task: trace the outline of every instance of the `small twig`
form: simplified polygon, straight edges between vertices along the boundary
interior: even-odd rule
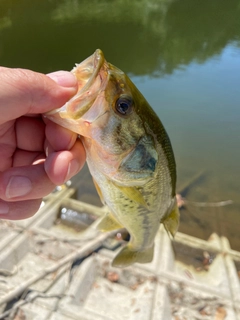
[[[4,296],[0,301],[0,306],[5,303],[9,302],[13,299],[17,297],[24,292],[27,288],[41,279],[47,276],[47,275],[56,271],[60,268],[64,266],[67,268],[65,265],[70,262],[88,255],[90,253],[99,248],[106,239],[116,234],[117,230],[106,233],[102,233],[97,237],[93,240],[85,244],[80,248],[61,259],[55,264],[43,270],[43,271],[29,279],[16,288],[11,291]]]
[[[46,294],[53,286],[60,278],[64,273],[70,269],[71,269],[72,265],[72,262],[69,263],[69,264],[60,269],[56,275],[55,275],[53,280],[51,282],[45,289],[45,290],[42,292]]]
[[[189,201],[184,199],[184,203],[187,204],[188,204],[199,207],[219,207],[228,205],[233,204],[233,201],[231,200],[222,201],[218,202],[195,202]]]
[[[234,203],[232,202],[234,201],[230,200],[215,202],[197,202],[186,200],[183,196],[182,198],[181,194],[177,194],[176,196],[177,202],[178,207],[181,208],[185,206],[186,205],[190,205],[198,207],[219,207],[229,205]]]
[[[71,284],[72,278],[71,274],[72,272],[72,263],[71,263],[66,271],[65,269],[64,272],[65,273],[67,273],[67,279],[65,281],[64,285],[61,290],[61,295],[64,296],[64,293],[67,291]],[[60,299],[58,299],[55,304],[53,308],[52,307],[52,312],[53,312],[57,311],[60,301]]]

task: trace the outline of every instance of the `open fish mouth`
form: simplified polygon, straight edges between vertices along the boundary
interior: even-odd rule
[[[75,96],[70,99],[63,107],[49,111],[44,115],[49,118],[55,122],[63,125],[58,118],[76,120],[81,118],[91,107],[99,93],[105,89],[107,84],[108,78],[108,65],[101,50],[97,49],[94,54],[89,57],[79,64],[77,64],[71,72],[74,74],[78,81],[78,90]]]
[[[78,98],[77,97],[86,92],[92,87],[100,71],[104,64],[105,60],[103,52],[99,49],[97,49],[94,53],[94,54],[89,57],[79,64],[77,64],[75,68],[71,71],[76,77],[78,81],[78,90],[77,95],[76,95],[74,100]]]

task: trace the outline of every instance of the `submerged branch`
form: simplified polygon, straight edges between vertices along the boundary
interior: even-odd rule
[[[194,202],[186,200],[183,201],[187,204],[188,204],[199,207],[219,207],[228,205],[233,204],[233,201],[231,200],[222,201],[218,202]]]
[[[179,194],[176,195],[177,203],[178,207],[181,208],[185,206],[186,205],[190,205],[198,207],[219,207],[233,204],[233,202],[232,200],[228,200],[216,202],[196,202],[187,200]]]
[[[203,169],[202,171],[199,172],[186,182],[179,187],[178,189],[178,193],[182,195],[186,195],[191,187],[199,182],[199,180],[203,179],[206,173]]]

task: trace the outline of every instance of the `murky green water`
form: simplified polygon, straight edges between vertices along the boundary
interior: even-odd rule
[[[182,186],[190,182],[197,173],[203,172],[202,176],[183,193],[188,201],[207,202],[214,202],[232,199],[234,204],[224,207],[198,207],[188,202],[182,213],[180,230],[206,239],[214,231],[229,237],[233,248],[240,250],[239,232],[240,228],[240,93],[240,1],[234,0],[145,0],[100,0],[68,0],[56,1],[5,0],[0,2],[0,64],[5,66],[29,68],[43,73],[61,69],[70,70],[75,62],[79,62],[91,54],[97,48],[101,48],[109,61],[128,73],[163,121],[172,141],[178,166],[178,189],[182,192]]]

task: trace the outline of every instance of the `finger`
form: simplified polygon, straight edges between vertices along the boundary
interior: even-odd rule
[[[14,154],[16,146],[16,141],[15,143],[16,137],[14,127],[14,121],[12,121],[0,126],[0,171],[3,171],[7,169],[11,166],[12,166],[12,155]]]
[[[85,162],[86,157],[85,150],[80,140],[77,140],[72,149],[68,151],[52,152],[47,158],[44,164],[45,165],[45,169],[51,181],[53,181],[56,185],[60,185],[67,181],[81,170]]]
[[[48,122],[47,120],[45,131],[46,137],[53,150],[55,151],[70,150],[73,146],[77,138],[77,134],[65,128],[64,128],[49,120]]]
[[[17,220],[24,219],[28,218],[32,216],[36,213],[40,206],[42,201],[42,199],[33,199],[35,200],[30,200],[11,202],[7,202],[0,200],[0,218],[2,219]]]
[[[34,162],[36,165],[37,161],[39,162],[45,160],[46,156],[45,157],[45,153],[37,152],[33,152],[22,150],[16,150],[12,161],[12,167],[28,166],[33,164]]]
[[[0,84],[1,82],[0,98],[1,123],[17,118],[25,114],[37,114],[44,113],[53,109],[60,107],[76,93],[77,89],[77,79],[70,73],[61,71],[57,73],[51,74],[48,76],[35,72],[23,69],[13,69],[0,67]],[[59,78],[60,86],[57,82]]]
[[[15,124],[16,138],[16,144],[18,148],[23,150],[30,151],[42,151],[43,149],[45,137],[45,125],[41,118],[31,118],[23,116],[16,120]]]
[[[4,172],[0,172],[0,199],[10,202],[13,201],[20,201],[25,200],[38,199],[43,197],[47,195],[55,188],[55,184],[50,180],[44,169],[44,163],[34,165],[26,166],[10,168]]]

